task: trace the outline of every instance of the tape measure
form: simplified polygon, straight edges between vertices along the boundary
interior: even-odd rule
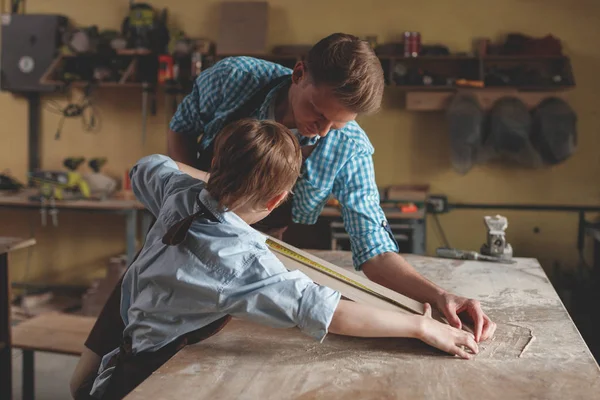
[[[331,277],[335,278],[372,295],[380,299],[399,307],[414,313],[414,311],[402,304],[390,298],[375,291],[360,283],[323,265],[302,255],[287,247],[267,238],[266,243],[271,249],[296,261],[306,265]]]

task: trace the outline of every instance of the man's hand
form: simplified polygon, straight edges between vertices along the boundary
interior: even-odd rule
[[[458,329],[462,329],[462,323],[459,314],[466,314],[471,318],[474,324],[474,335],[477,342],[484,341],[493,336],[496,329],[496,325],[483,311],[479,301],[458,296],[448,293],[443,293],[438,299],[436,306],[441,311],[448,321],[450,325]]]
[[[474,335],[477,342],[488,339],[495,333],[496,325],[483,312],[478,301],[450,294],[422,276],[397,253],[386,253],[374,257],[365,263],[362,268],[366,276],[373,281],[423,303],[429,303],[436,306],[439,311],[446,317],[450,325],[458,329],[463,328],[458,314],[465,313],[474,321]]]

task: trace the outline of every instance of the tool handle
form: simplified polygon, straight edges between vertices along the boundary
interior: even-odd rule
[[[457,249],[449,248],[438,248],[436,251],[437,256],[445,258],[458,259],[465,259],[465,253]]]

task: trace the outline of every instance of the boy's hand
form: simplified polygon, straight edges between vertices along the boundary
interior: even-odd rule
[[[424,342],[430,345],[448,353],[459,356],[465,359],[471,359],[472,355],[463,349],[462,346],[469,348],[473,353],[477,354],[479,350],[473,335],[467,332],[439,322],[435,320],[431,317],[431,306],[426,302],[424,313],[419,331],[418,338]]]

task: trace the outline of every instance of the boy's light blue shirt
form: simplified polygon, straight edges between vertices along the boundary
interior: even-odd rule
[[[319,286],[300,271],[288,271],[266,246],[265,237],[232,212],[219,212],[216,202],[205,189],[205,183],[180,171],[174,161],[163,155],[151,155],[140,160],[131,171],[131,185],[136,196],[156,218],[155,222],[138,257],[125,274],[122,286],[121,315],[125,325],[124,335],[132,337],[132,352],[157,350],[182,335],[200,328],[226,315],[248,320],[277,328],[298,327],[303,333],[320,341],[324,339],[334,312],[340,299],[340,293],[324,286]],[[197,198],[221,221],[217,223],[201,218],[194,221],[184,242],[177,246],[167,246],[162,243],[162,237],[170,227],[180,220],[198,211]],[[99,394],[105,389],[113,369],[104,366],[117,351],[104,355],[91,395]]]

